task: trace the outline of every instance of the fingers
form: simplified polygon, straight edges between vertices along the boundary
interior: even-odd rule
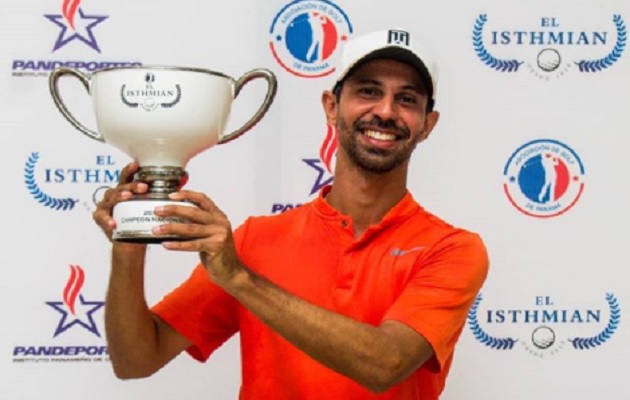
[[[179,217],[187,220],[194,224],[210,225],[211,224],[224,224],[227,220],[222,213],[204,210],[197,206],[193,205],[183,205],[169,205],[156,207],[154,211],[156,216],[163,217]]]
[[[205,211],[198,207],[187,205],[169,205],[155,208],[155,215],[159,217],[178,217],[187,220],[187,223],[170,223],[155,227],[153,232],[159,235],[170,234],[191,238],[200,238],[209,236],[217,233],[216,229],[223,230],[230,230],[231,226],[224,214],[217,211]]]
[[[224,226],[203,226],[201,229],[193,231],[189,230],[192,225],[178,224],[170,224],[165,226],[166,229],[162,230],[156,229],[153,233],[159,232],[159,234],[173,234],[188,238],[192,238],[192,240],[182,241],[164,241],[161,245],[167,249],[178,251],[190,251],[207,253],[208,255],[213,256],[224,247],[228,237],[228,233]]]
[[[134,161],[132,161],[132,162],[126,165],[121,171],[119,178],[119,184],[130,183],[133,179],[134,174],[138,171],[139,167],[138,163]]]
[[[177,217],[185,219],[187,223],[174,223],[164,224],[153,229],[153,233],[157,235],[172,235],[194,240],[181,242],[177,241],[162,244],[165,248],[176,250],[205,252],[209,251],[208,246],[223,244],[224,246],[231,233],[230,223],[225,215],[208,197],[201,193],[188,191],[173,193],[170,197],[175,200],[187,200],[196,206],[186,205],[166,205],[155,209],[155,215],[161,217]]]
[[[170,198],[174,200],[186,200],[191,202],[199,206],[203,210],[211,212],[216,215],[219,215],[225,218],[225,214],[217,207],[215,203],[202,193],[184,190],[170,194]]]
[[[186,223],[174,223],[164,224],[153,229],[154,234],[160,236],[173,236],[183,239],[170,241],[166,239],[161,246],[167,250],[185,252],[196,252],[208,272],[217,283],[222,282],[227,283],[234,274],[241,267],[235,250],[230,223],[224,213],[206,196],[200,193],[187,191],[173,193],[170,197],[175,200],[185,200],[197,206],[183,205],[168,205],[161,207],[156,207],[155,212],[156,216],[165,217],[171,216],[186,219]]]
[[[193,224],[209,225],[216,224],[223,225],[229,227],[229,221],[225,214],[205,195],[201,193],[189,191],[183,191],[170,194],[169,197],[174,200],[181,201],[188,201],[196,206],[186,205],[169,205],[158,207],[154,210],[156,215],[162,217],[176,216],[188,220]],[[172,229],[190,229],[190,235],[196,237],[197,233],[192,227],[186,228],[179,226]]]
[[[97,224],[111,240],[111,235],[116,226],[114,219],[112,217],[112,210],[117,203],[130,199],[135,194],[140,194],[148,192],[148,184],[141,182],[133,182],[133,178],[139,167],[137,162],[131,162],[122,169],[120,175],[118,184],[115,188],[111,188],[107,190],[92,215],[94,220]]]

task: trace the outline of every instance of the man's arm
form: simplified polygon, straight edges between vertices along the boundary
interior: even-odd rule
[[[382,318],[379,327],[365,324],[315,306],[290,294],[249,270],[237,261],[233,261],[229,245],[221,249],[207,264],[207,271],[222,287],[271,328],[317,361],[377,392],[384,391],[407,377],[428,360],[434,358],[437,369],[445,366],[452,352],[472,304],[487,275],[489,264],[488,256],[480,236],[468,233],[461,232],[445,237],[433,246],[430,255],[423,259],[422,264],[410,277],[404,289]],[[219,273],[224,265],[234,265],[231,274]]]
[[[121,172],[119,183],[115,189],[109,189],[93,214],[94,220],[112,243],[112,262],[105,309],[105,327],[109,354],[115,374],[120,378],[135,378],[149,376],[161,368],[178,354],[190,345],[189,341],[151,313],[146,303],[144,288],[144,269],[146,245],[117,243],[112,241],[112,234],[116,225],[111,215],[113,207],[120,201],[129,199],[133,193],[146,193],[147,185],[143,183],[130,183],[138,167],[137,163],[130,163]]]
[[[114,372],[118,378],[126,379],[147,377],[159,370],[181,352],[191,345],[191,342],[151,313],[146,302],[144,288],[144,262],[146,246],[123,244],[114,244],[112,251],[112,266],[106,300],[105,315],[105,324],[108,349]]]
[[[395,321],[388,321],[377,327],[362,323],[313,305],[290,294],[263,278],[243,267],[239,273],[233,275],[229,281],[222,282],[222,286],[244,306],[274,330],[314,359],[334,370],[354,380],[375,392],[383,392],[410,375],[433,355],[432,347],[420,334],[403,324]]]

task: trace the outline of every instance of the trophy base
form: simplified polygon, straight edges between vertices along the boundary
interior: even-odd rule
[[[159,206],[174,205],[197,207],[193,204],[188,202],[157,199],[133,199],[118,203],[114,208],[113,213],[113,217],[116,223],[116,228],[113,233],[112,239],[119,242],[131,243],[154,244],[158,244],[167,241],[185,241],[191,239],[173,235],[156,235],[151,231],[156,226],[173,223],[189,223],[188,220],[178,217],[162,217],[154,215],[154,209]]]

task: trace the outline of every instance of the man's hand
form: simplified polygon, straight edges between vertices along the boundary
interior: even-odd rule
[[[138,165],[135,161],[122,168],[118,184],[115,188],[111,188],[106,191],[104,196],[93,213],[93,218],[96,223],[103,231],[109,240],[112,241],[112,235],[113,231],[116,227],[116,223],[112,217],[112,210],[117,203],[130,199],[135,194],[139,194],[146,193],[148,189],[148,185],[141,182],[132,182],[134,174],[138,169]]]
[[[244,268],[237,256],[233,241],[231,224],[225,214],[204,194],[190,191],[183,191],[170,194],[170,198],[174,200],[186,200],[198,206],[197,207],[170,205],[156,208],[155,213],[159,217],[176,216],[187,219],[190,223],[186,224],[168,224],[157,227],[152,231],[156,234],[174,234],[190,240],[175,242],[163,242],[162,245],[168,250],[198,252],[201,260],[213,281],[224,288]]]

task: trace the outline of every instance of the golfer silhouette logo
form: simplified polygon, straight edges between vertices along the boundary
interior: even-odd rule
[[[270,32],[271,36],[270,48],[275,59],[285,70],[296,76],[308,78],[315,78],[330,75],[334,70],[334,60],[341,43],[347,40],[352,32],[352,28],[346,15],[339,7],[329,1],[309,1],[299,0],[291,3],[283,8],[273,20]]]
[[[520,147],[509,159],[504,170],[504,190],[510,202],[520,211],[529,216],[541,218],[553,217],[563,214],[574,206],[580,198],[584,189],[584,168],[581,161],[576,153],[566,145],[557,141],[544,139],[532,141]]]
[[[560,168],[561,163],[558,157],[551,154],[546,154],[540,158],[543,170],[544,178],[544,183],[538,196],[538,201],[541,203],[547,203],[556,200],[560,197],[556,191],[556,183],[558,179],[558,175],[557,168]],[[562,172],[567,168],[563,165],[564,168]]]

